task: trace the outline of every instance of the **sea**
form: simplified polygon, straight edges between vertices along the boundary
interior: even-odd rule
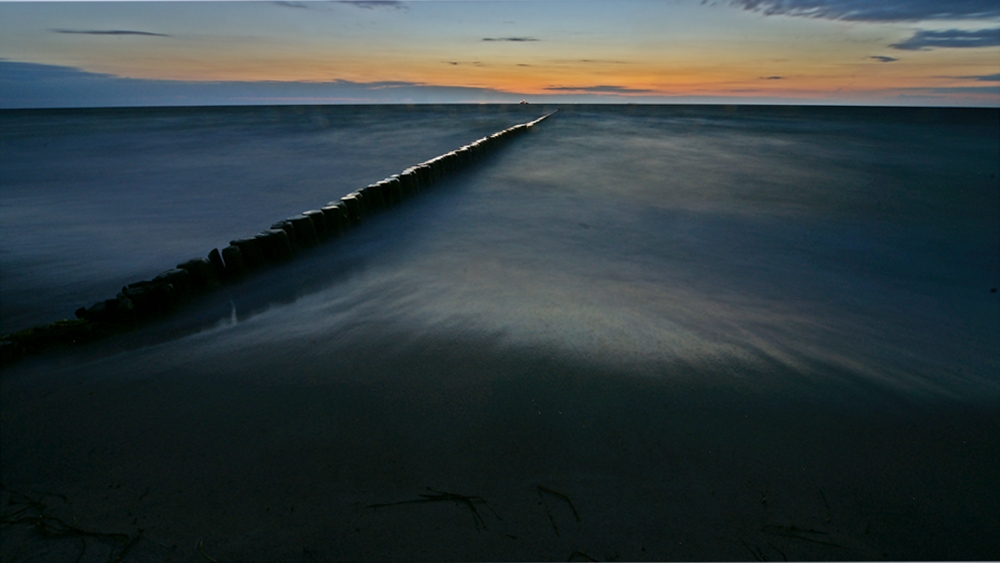
[[[1000,109],[950,108],[664,105],[491,105],[487,104],[7,110],[0,112],[0,333],[51,322],[188,260],[494,132],[557,112],[464,170],[291,261],[199,298],[133,332],[29,358],[3,368],[3,480],[8,490],[49,491],[70,499],[65,518],[101,514],[88,528],[146,534],[136,549],[162,561],[170,544],[191,558],[446,560],[749,559],[992,559],[998,549],[1000,388]],[[429,489],[467,495],[425,506]]]
[[[1000,391],[1000,142],[996,109],[704,106],[399,105],[175,108],[7,111],[0,114],[0,331],[6,333],[62,318],[143,279],[302,212],[503,128],[558,110],[557,114],[486,161],[331,244],[257,288],[255,284],[226,289],[228,312],[241,321],[265,313],[269,320],[256,338],[335,332],[358,323],[403,331],[495,336],[514,346],[551,346],[583,361],[654,371],[663,363],[776,364],[807,372],[810,365],[835,366],[858,384],[884,386],[913,395],[997,399]]]

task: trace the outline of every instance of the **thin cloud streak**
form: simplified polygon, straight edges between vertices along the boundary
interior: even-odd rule
[[[580,87],[566,86],[552,86],[544,88],[546,91],[565,92],[584,92],[593,93],[616,94],[647,93],[653,93],[653,90],[643,89],[637,89],[611,85],[597,85],[593,86]]]
[[[634,64],[628,61],[597,59],[554,59],[550,61],[555,64],[630,64]]]
[[[404,2],[392,0],[337,0],[338,3],[350,5],[361,9],[372,10],[377,8],[403,10],[408,9]]]
[[[939,94],[983,94],[1000,95],[1000,86],[972,86],[966,87],[960,86],[958,87],[940,87],[922,88],[918,87],[899,89],[908,92],[917,92]]]
[[[482,41],[491,42],[532,42],[539,41],[539,39],[530,37],[512,37],[490,38],[482,38]]]
[[[158,33],[130,30],[82,30],[60,29],[51,29],[50,31],[55,33],[64,34],[102,35],[120,36],[125,35],[145,36],[164,37],[170,37],[170,35]]]
[[[900,59],[889,56],[871,56],[868,58],[878,61],[882,63],[886,63],[898,61]]]
[[[303,2],[282,0],[274,0],[272,4],[283,7],[298,9],[312,9],[308,5]]]
[[[923,51],[935,48],[972,48],[1000,46],[1000,28],[971,31],[956,30],[934,31],[924,30],[918,31],[910,38],[902,42],[889,45],[890,47],[900,50]]]
[[[966,80],[970,80],[986,82],[1000,82],[1000,73],[995,74],[985,75],[958,76],[948,78],[954,78]]]

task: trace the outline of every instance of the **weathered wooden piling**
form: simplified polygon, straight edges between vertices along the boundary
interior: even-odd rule
[[[294,249],[290,238],[287,231],[283,229],[269,229],[260,232],[255,237],[260,243],[265,256],[273,263],[278,264],[285,262],[292,259],[294,255]]]

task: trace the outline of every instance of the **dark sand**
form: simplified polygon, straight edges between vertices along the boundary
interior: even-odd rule
[[[205,561],[204,553],[219,561],[422,560],[767,560],[995,559],[1000,552],[1000,489],[996,484],[1000,429],[994,404],[914,404],[874,392],[859,398],[810,395],[799,374],[783,371],[762,372],[721,365],[711,374],[685,365],[615,371],[581,365],[551,349],[514,350],[497,341],[438,341],[433,335],[385,334],[381,342],[303,340],[209,355],[205,347],[216,340],[198,336],[102,358],[70,357],[29,360],[2,375],[3,513],[19,508],[12,490],[46,503],[48,514],[90,530],[142,536],[125,561]],[[85,560],[102,560],[125,543],[96,538],[40,536],[27,523],[3,527],[3,561],[73,561],[86,542]],[[375,504],[421,499],[429,488],[483,499],[471,505],[447,501],[370,507]],[[791,392],[755,393],[763,381]],[[326,365],[298,360],[320,352],[329,360]]]

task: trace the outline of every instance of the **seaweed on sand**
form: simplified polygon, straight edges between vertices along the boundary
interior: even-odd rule
[[[488,529],[484,520],[478,510],[476,505],[483,505],[490,510],[497,519],[503,520],[482,497],[465,495],[440,491],[428,487],[427,490],[432,492],[429,494],[420,494],[422,498],[395,502],[374,504],[368,505],[369,508],[377,509],[383,507],[395,506],[411,504],[449,501],[461,505],[468,507],[472,514],[477,531],[484,529]]]

